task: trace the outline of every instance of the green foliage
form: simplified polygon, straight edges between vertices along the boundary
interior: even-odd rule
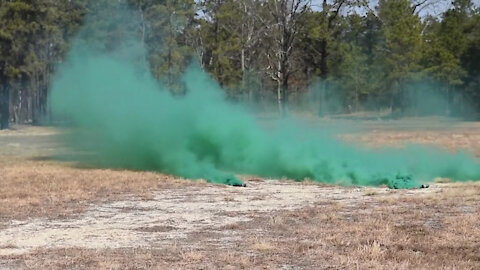
[[[184,36],[187,27],[191,26],[195,13],[195,2],[192,0],[185,0],[181,1],[171,0],[158,1],[148,0],[129,0],[130,4],[138,11],[141,39],[145,46],[148,50],[151,70],[156,78],[164,80],[167,85],[171,88],[173,92],[178,94],[183,92],[182,86],[178,83],[180,75],[188,64],[188,60],[191,54],[191,48],[188,47],[185,41]]]
[[[28,108],[22,117],[18,111],[13,115],[20,117],[14,121],[32,122],[37,123],[46,113],[46,98],[49,85],[49,76],[68,49],[69,40],[79,26],[83,18],[84,10],[81,2],[41,0],[33,1],[24,0],[8,1],[2,0],[0,5],[0,102],[2,123],[6,122],[10,121],[11,100],[19,100],[14,106]],[[29,105],[24,103],[28,99],[33,100]],[[7,125],[1,124],[3,128]]]
[[[403,82],[413,79],[420,69],[419,62],[421,57],[422,35],[421,37],[422,25],[419,16],[413,13],[409,0],[380,0],[378,10],[378,15],[381,22],[384,42],[380,53],[387,69],[386,84],[387,89],[391,92],[392,100],[398,101],[401,100],[403,90]]]
[[[342,86],[346,91],[344,97],[346,102],[351,110],[358,111],[361,101],[366,99],[369,93],[369,79],[368,75],[369,73],[368,58],[366,54],[360,50],[362,49],[353,43],[349,45],[339,69],[339,76]]]
[[[445,111],[448,115],[456,106],[459,113],[471,115],[480,108],[480,11],[471,0],[455,0],[443,14],[435,17],[420,17],[411,0],[379,0],[375,9],[364,8],[371,1],[341,0],[324,1],[321,6],[309,8],[308,1],[216,0],[76,0],[68,1],[38,0],[0,0],[0,106],[4,116],[13,111],[15,122],[37,122],[47,114],[47,98],[52,74],[70,48],[72,38],[83,23],[84,27],[79,36],[82,41],[102,51],[117,51],[127,38],[133,43],[146,49],[147,55],[134,55],[127,51],[121,53],[148,68],[156,79],[164,83],[176,94],[185,94],[186,88],[180,76],[190,63],[196,62],[213,76],[227,92],[229,98],[239,100],[246,97],[259,102],[278,100],[278,90],[288,91],[282,99],[296,98],[300,100],[311,84],[323,80],[321,91],[333,96],[345,112],[386,108],[405,113],[410,109],[417,110],[418,105],[409,94],[411,85],[424,81],[436,86],[433,92],[447,99]],[[289,15],[277,8],[282,3],[299,3],[307,7]],[[323,94],[317,92],[316,103],[325,103]],[[29,99],[36,101],[31,106],[25,103]],[[474,106],[465,106],[467,100]]]
[[[241,62],[240,56],[242,45],[241,28],[242,18],[242,14],[239,8],[240,6],[238,2],[233,0],[228,0],[224,1],[207,1],[203,7],[208,17],[202,20],[203,29],[201,32],[201,38],[204,44],[206,54],[208,59],[205,59],[205,66],[211,73],[223,86],[230,87],[234,87],[240,84],[242,77]]]

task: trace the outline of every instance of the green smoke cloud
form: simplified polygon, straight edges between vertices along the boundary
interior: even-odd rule
[[[132,47],[133,52],[123,50],[121,54],[106,54],[87,49],[78,42],[69,54],[68,61],[61,66],[53,86],[51,100],[55,114],[68,117],[75,124],[67,142],[74,150],[89,153],[88,162],[101,166],[158,171],[195,179],[203,178],[215,183],[236,184],[241,183],[234,175],[238,173],[278,178],[283,177],[297,180],[310,179],[321,182],[349,185],[380,185],[385,184],[398,188],[406,188],[418,185],[419,181],[429,181],[436,177],[448,177],[459,180],[480,179],[480,166],[475,158],[465,153],[450,154],[439,149],[411,145],[402,149],[361,149],[335,140],[330,132],[311,129],[289,122],[281,123],[277,129],[262,129],[252,116],[240,107],[226,102],[219,85],[200,69],[192,66],[182,77],[188,94],[183,97],[174,97],[143,68],[144,66],[123,55],[142,55],[140,46]]]
[[[418,186],[423,181],[429,181],[436,177],[447,177],[459,180],[480,180],[480,168],[478,160],[466,153],[451,154],[439,149],[411,145],[402,149],[372,149],[353,147],[335,139],[336,132],[332,130],[316,130],[291,121],[278,122],[279,128],[262,128],[253,116],[239,106],[226,102],[221,87],[198,67],[193,66],[186,71],[182,78],[187,95],[180,97],[172,97],[169,90],[150,74],[146,60],[146,53],[141,43],[133,39],[125,40],[117,47],[106,52],[105,47],[90,43],[95,36],[91,32],[99,25],[91,25],[87,24],[68,55],[66,62],[59,66],[51,91],[51,102],[53,114],[70,121],[73,125],[65,136],[66,141],[78,160],[97,166],[158,171],[193,179],[205,179],[212,182],[235,185],[241,183],[235,174],[250,174],[275,178],[285,177],[296,180],[310,179],[315,181],[347,185],[388,185],[395,188],[408,188]]]

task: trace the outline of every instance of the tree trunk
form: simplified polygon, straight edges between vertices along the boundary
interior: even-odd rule
[[[354,112],[357,113],[359,109],[359,93],[358,86],[356,83],[355,88],[355,99]]]
[[[326,82],[324,81],[321,82],[320,95],[320,103],[319,107],[318,114],[319,117],[323,117],[325,115],[326,111]]]
[[[284,76],[286,77],[283,79],[282,88],[282,116],[283,118],[287,117],[287,113],[288,91],[288,77]]]
[[[321,55],[320,62],[320,72],[321,76],[323,79],[326,78],[326,77],[328,73],[328,68],[327,57],[328,57],[327,53],[327,49],[328,43],[326,39],[324,39],[321,41],[320,48],[320,57]]]
[[[246,19],[244,15],[242,15],[242,19],[243,23],[241,25],[241,39],[242,43],[241,54],[241,65],[242,77],[241,86],[242,96],[245,92],[246,88],[246,74],[245,55],[245,38],[244,40],[245,34],[245,21]],[[251,88],[248,93],[248,98],[251,103],[251,97]],[[247,8],[245,3],[243,14],[247,13]]]
[[[450,91],[450,87],[448,84],[446,87],[446,116],[451,116],[451,102]]]
[[[2,83],[3,86],[0,86],[0,130],[5,129],[7,129],[9,126],[10,113],[9,106],[10,97],[9,88],[6,84]]]
[[[359,76],[360,76],[357,68],[355,68],[355,99],[355,103],[354,107],[355,113],[357,113],[359,109],[359,84],[358,80]]]
[[[33,75],[30,79],[30,87],[32,88],[31,92],[33,96],[32,109],[32,119],[31,123],[36,126],[39,122],[39,96],[40,92],[38,80],[38,75],[36,70]]]
[[[283,59],[278,62],[278,69],[279,71],[277,85],[277,96],[279,109],[279,113],[281,117],[286,117],[287,115],[287,111],[286,106],[287,100],[288,82],[288,78],[287,63],[286,59]]]
[[[280,80],[278,80],[277,83],[277,96],[278,106],[279,114],[282,115],[283,115],[283,111],[282,98],[282,85]]]
[[[327,40],[323,39],[320,44],[320,75],[322,82],[321,81],[322,84],[320,96],[320,107],[318,112],[320,117],[323,117],[327,111],[325,107],[326,105],[326,80],[328,72],[327,57]]]

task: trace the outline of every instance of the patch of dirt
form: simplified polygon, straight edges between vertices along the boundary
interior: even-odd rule
[[[11,269],[36,268],[60,269],[71,268],[94,269],[162,269],[166,268],[203,269],[273,268],[278,269],[316,269],[320,266],[328,268],[380,268],[390,267],[398,269],[433,268],[461,268],[474,269],[480,267],[480,257],[477,252],[480,247],[480,231],[475,229],[480,219],[480,185],[476,183],[458,184],[434,184],[430,189],[412,190],[390,190],[382,188],[346,188],[277,181],[248,181],[248,188],[239,188],[210,185],[204,188],[189,188],[157,192],[151,201],[127,200],[94,205],[82,216],[61,220],[35,219],[24,221],[10,221],[7,228],[0,232],[0,264]],[[235,200],[224,200],[233,195]],[[253,200],[260,195],[264,200]]]
[[[310,206],[319,201],[341,201],[346,205],[364,196],[362,189],[331,187],[270,180],[249,182],[246,188],[212,185],[197,187],[187,187],[179,189],[166,189],[154,193],[149,200],[132,199],[108,202],[100,205],[91,205],[87,212],[76,217],[57,220],[42,218],[23,220],[10,220],[7,224],[8,228],[0,231],[0,243],[16,248],[0,249],[0,255],[19,254],[41,248],[136,248],[153,244],[171,244],[186,238],[189,233],[204,230],[216,231],[220,228],[237,223],[251,220],[249,214],[258,212],[267,213],[274,211],[297,209]]]

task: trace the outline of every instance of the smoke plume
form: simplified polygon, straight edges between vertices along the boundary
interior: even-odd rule
[[[151,75],[147,68],[145,50],[140,42],[129,40],[128,45],[106,52],[77,39],[66,60],[59,68],[51,91],[51,102],[54,113],[70,120],[73,125],[65,138],[79,160],[97,166],[157,171],[193,179],[205,179],[213,183],[240,184],[236,174],[249,174],[270,178],[309,179],[321,182],[346,185],[387,185],[397,188],[410,188],[438,177],[447,177],[457,180],[471,180],[480,179],[480,164],[472,155],[460,152],[455,154],[429,147],[411,145],[401,149],[370,149],[349,145],[335,138],[335,132],[327,130],[318,130],[287,120],[277,124],[278,128],[263,128],[255,118],[240,106],[226,102],[221,88],[210,76],[193,64],[181,78],[187,94],[181,97],[172,96],[169,90]]]

